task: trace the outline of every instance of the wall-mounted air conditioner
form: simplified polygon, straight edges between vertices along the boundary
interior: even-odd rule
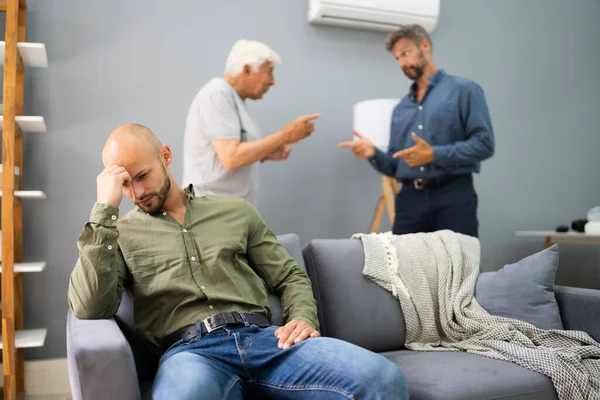
[[[308,21],[312,23],[342,26],[384,31],[392,31],[400,25],[413,24],[422,25],[429,33],[434,29],[438,21],[440,4],[440,0],[309,0]]]

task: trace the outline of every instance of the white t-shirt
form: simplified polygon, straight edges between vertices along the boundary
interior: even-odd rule
[[[254,164],[227,172],[218,157],[210,140],[227,139],[238,139],[243,142],[259,139],[260,135],[258,127],[252,120],[246,108],[245,103],[229,83],[222,78],[214,78],[204,85],[194,98],[188,113],[184,138],[184,152],[183,185],[193,184],[196,195],[220,195],[245,198],[256,205],[255,199],[258,189],[258,164]]]

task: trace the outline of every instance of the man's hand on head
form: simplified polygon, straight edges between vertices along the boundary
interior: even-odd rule
[[[112,165],[105,168],[97,177],[97,203],[106,204],[114,207],[119,208],[123,193],[123,187],[131,182],[131,177],[125,168],[116,165]]]
[[[300,342],[310,337],[312,338],[319,337],[320,333],[307,323],[299,320],[292,320],[280,327],[274,333],[275,337],[279,339],[278,346],[281,349],[286,349],[292,345]]]

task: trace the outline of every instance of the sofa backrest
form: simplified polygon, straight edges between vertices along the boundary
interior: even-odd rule
[[[134,322],[133,301],[130,293],[126,291],[123,294],[121,303],[115,319],[129,342],[133,352],[136,364],[137,371],[140,382],[148,381],[152,379],[156,371],[159,354],[156,349],[152,349],[148,345],[136,332]],[[298,236],[295,234],[285,234],[277,236],[280,243],[287,249],[289,253],[296,261],[299,267],[306,271],[306,269]],[[270,303],[272,316],[271,323],[275,325],[282,325],[283,322],[281,305],[279,297],[270,295]]]
[[[314,294],[318,303],[321,335],[341,339],[376,352],[392,351],[404,348],[405,332],[404,318],[399,301],[390,293],[363,276],[364,255],[362,243],[357,239],[315,239],[303,251],[308,273],[312,281]]]

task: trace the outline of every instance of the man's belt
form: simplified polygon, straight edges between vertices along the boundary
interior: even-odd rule
[[[270,321],[264,316],[260,314],[254,313],[226,312],[211,316],[200,322],[182,328],[170,335],[164,340],[165,349],[182,339],[187,339],[208,333],[229,326],[243,326],[251,324],[270,324]]]
[[[467,178],[472,176],[469,174],[453,174],[451,175],[444,175],[439,177],[424,179],[420,178],[412,180],[413,179],[402,179],[401,182],[403,185],[412,186],[417,190],[422,190],[426,188],[440,187],[457,180]]]

